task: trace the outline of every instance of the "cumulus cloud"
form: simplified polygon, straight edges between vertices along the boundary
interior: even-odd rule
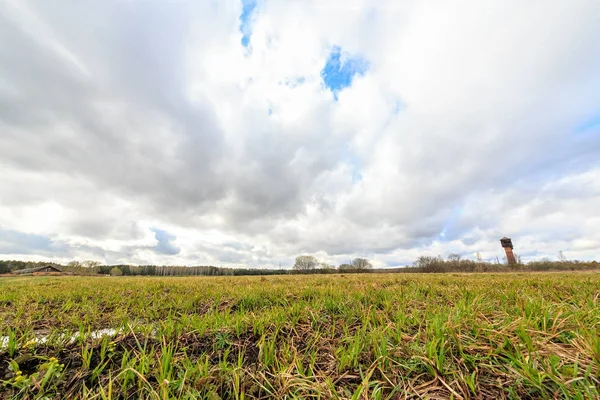
[[[590,0],[550,4],[543,2],[428,2],[310,1],[301,4],[272,0],[235,2],[185,2],[174,4],[107,1],[61,7],[46,2],[6,1],[0,13],[0,142],[0,257],[9,258],[101,259],[106,262],[249,266],[289,266],[297,254],[308,252],[334,264],[358,255],[373,259],[377,267],[410,263],[417,255],[457,252],[469,257],[480,251],[489,260],[502,254],[497,238],[507,235],[514,238],[515,249],[525,260],[552,256],[560,249],[570,258],[593,259],[600,244],[595,206],[598,202],[600,139],[600,61],[596,49],[600,5]]]

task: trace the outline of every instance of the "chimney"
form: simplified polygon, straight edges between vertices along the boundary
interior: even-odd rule
[[[504,237],[500,239],[501,244],[505,251],[508,264],[510,265],[515,264],[517,263],[516,259],[512,250],[513,249],[513,245],[511,239],[507,237]]]

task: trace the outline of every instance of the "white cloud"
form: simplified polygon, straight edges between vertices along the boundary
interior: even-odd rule
[[[596,55],[600,8],[596,1],[553,2],[419,2],[319,1],[299,3],[259,0],[253,15],[249,48],[242,47],[240,27],[241,2],[193,2],[178,4],[106,2],[62,8],[43,3],[11,2],[2,6],[0,55],[5,62],[0,66],[0,233],[4,258],[94,258],[109,262],[270,266],[289,265],[296,255],[307,251],[336,264],[358,255],[373,259],[378,266],[408,263],[418,255],[459,252],[471,257],[478,251],[488,258],[502,255],[498,237],[513,236],[516,251],[527,260],[555,254],[562,249],[569,258],[594,258],[600,243],[597,218],[600,127],[592,125],[583,135],[574,130],[599,115],[600,60]],[[334,46],[340,46],[343,55],[367,60],[369,69],[339,93],[337,101],[322,81],[321,72]],[[162,243],[151,230],[165,232]]]

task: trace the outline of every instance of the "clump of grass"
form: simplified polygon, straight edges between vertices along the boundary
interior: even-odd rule
[[[586,271],[565,274],[482,274],[472,275],[390,274],[258,277],[209,277],[187,278],[124,277],[117,280],[89,277],[6,278],[0,281],[0,397],[21,398],[65,397],[110,399],[115,398],[300,398],[313,397],[343,399],[448,398],[600,398],[600,275]]]

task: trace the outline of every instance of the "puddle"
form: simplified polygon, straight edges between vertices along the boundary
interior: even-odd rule
[[[71,335],[65,334],[58,335],[53,337],[44,332],[38,332],[35,337],[27,343],[42,344],[47,342],[51,339],[62,339],[69,338],[68,342],[71,343],[75,341],[81,337],[81,334],[78,332]],[[84,333],[83,337],[95,340],[108,336],[115,336],[119,333],[123,332],[125,330],[122,328],[117,329],[115,328],[106,328],[94,331],[88,333]],[[0,336],[0,349],[3,349],[9,346],[8,345],[10,340],[8,336]]]
[[[95,331],[91,332],[88,336],[89,338],[94,339],[98,339],[105,336],[114,336],[119,333],[123,332],[123,328],[118,329],[112,328],[104,328],[106,329],[102,329]],[[73,336],[71,340],[75,340],[79,338],[79,334],[77,334]]]

